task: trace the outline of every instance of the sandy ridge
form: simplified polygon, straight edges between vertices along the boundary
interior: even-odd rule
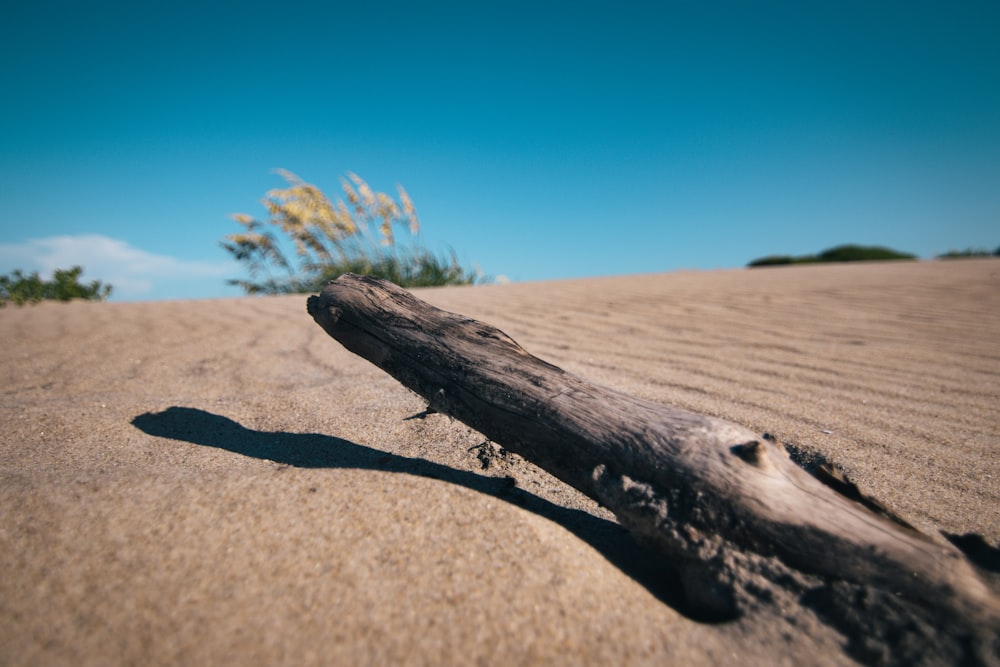
[[[756,619],[716,627],[687,618],[662,570],[639,554],[603,509],[514,457],[505,457],[473,431],[440,415],[408,420],[424,408],[417,398],[332,341],[307,317],[303,296],[120,304],[52,304],[0,311],[0,562],[0,663],[146,664],[525,663],[716,664],[738,658],[746,664],[851,664],[837,637],[808,619]],[[530,352],[596,381],[655,400],[722,417],[822,453],[842,465],[865,489],[926,530],[974,531],[1000,543],[1000,344],[1000,260],[974,260],[699,272],[418,291],[422,299],[501,327]]]

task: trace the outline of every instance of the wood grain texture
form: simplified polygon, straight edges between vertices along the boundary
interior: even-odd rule
[[[329,335],[424,397],[432,408],[460,420],[605,505],[638,539],[663,553],[681,571],[690,600],[720,618],[770,605],[791,616],[800,605],[807,605],[857,643],[855,653],[874,663],[930,664],[958,661],[987,664],[999,663],[1000,602],[959,551],[947,543],[905,527],[835,492],[794,463],[781,446],[739,425],[641,399],[594,384],[531,355],[502,331],[476,320],[439,310],[386,281],[346,274],[307,301],[309,313]]]

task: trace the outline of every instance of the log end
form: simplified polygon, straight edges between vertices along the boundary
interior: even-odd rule
[[[334,301],[325,291],[319,295],[313,295],[307,298],[307,310],[314,320],[332,336],[334,335],[332,329],[337,323],[340,318],[341,312],[333,302]]]
[[[314,295],[308,297],[307,302],[307,311],[309,315],[315,318],[320,308],[320,300],[318,296]]]

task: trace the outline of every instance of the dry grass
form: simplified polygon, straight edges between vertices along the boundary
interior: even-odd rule
[[[319,290],[326,281],[346,272],[383,277],[406,287],[472,283],[482,280],[478,273],[461,267],[454,254],[439,256],[420,245],[416,238],[421,227],[412,201],[403,186],[397,186],[397,198],[374,190],[359,176],[350,172],[340,182],[345,197],[332,202],[317,186],[306,182],[290,171],[276,170],[288,182],[288,187],[269,190],[262,202],[271,218],[264,223],[244,213],[232,216],[245,230],[226,236],[221,245],[248,268],[251,280],[233,279],[229,283],[241,286],[248,294],[306,292]],[[282,247],[282,239],[291,240],[295,255],[290,258]],[[411,242],[397,243],[397,229],[407,231]]]

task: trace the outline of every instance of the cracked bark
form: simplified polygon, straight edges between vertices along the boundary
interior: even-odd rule
[[[640,399],[593,383],[532,356],[500,330],[482,322],[437,309],[387,281],[347,273],[308,300],[308,312],[327,333],[351,351],[373,363],[427,400],[430,408],[460,420],[603,504],[642,542],[663,554],[681,572],[690,602],[711,613],[732,617],[767,605],[790,617],[805,606],[844,633],[849,652],[866,662],[883,664],[1000,663],[1000,602],[958,549],[885,517],[826,486],[793,462],[781,446],[737,424]]]

